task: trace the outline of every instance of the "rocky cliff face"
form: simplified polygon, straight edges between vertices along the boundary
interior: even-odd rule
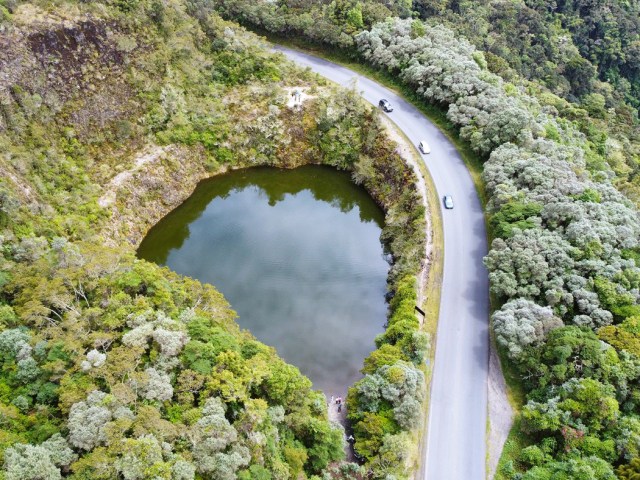
[[[53,189],[59,187],[63,173],[70,184],[63,190],[72,191],[81,186],[97,190],[95,183],[111,175],[107,172],[93,171],[93,167],[99,168],[98,157],[113,168],[127,159],[131,149],[139,148],[140,138],[135,134],[136,124],[145,106],[134,91],[129,74],[148,47],[143,47],[142,35],[128,36],[128,27],[114,20],[73,11],[46,12],[30,4],[23,4],[15,10],[10,23],[0,28],[0,142],[4,147],[0,157],[0,169],[4,174],[0,187],[14,191],[23,203],[38,211],[57,210],[56,201],[52,206],[48,198]],[[70,197],[59,201],[65,203],[74,201]],[[119,138],[126,141],[113,142]]]
[[[104,128],[108,123],[130,115],[137,105],[132,99],[131,89],[123,77],[125,70],[130,67],[139,47],[134,39],[126,36],[120,24],[84,15],[78,18],[61,19],[50,15],[34,15],[33,9],[18,10],[18,21],[4,30],[0,36],[0,100],[2,107],[0,118],[0,130],[20,127],[20,113],[28,117],[39,115],[44,117],[56,115],[67,111],[71,125],[86,133],[91,128]]]

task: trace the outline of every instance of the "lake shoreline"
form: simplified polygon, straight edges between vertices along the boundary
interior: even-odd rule
[[[177,273],[214,285],[234,307],[238,314],[238,325],[247,329],[260,341],[275,348],[279,356],[297,367],[325,394],[346,397],[346,389],[361,378],[362,361],[375,349],[374,337],[383,333],[388,309],[384,297],[389,268],[380,239],[384,221],[384,213],[363,188],[354,184],[348,174],[325,166],[307,165],[293,169],[283,170],[272,167],[257,167],[233,171],[201,182],[190,197],[156,224],[142,241],[137,252],[137,257],[168,267]]]

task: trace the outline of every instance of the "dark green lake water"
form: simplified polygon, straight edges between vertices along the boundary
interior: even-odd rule
[[[177,272],[214,285],[225,295],[239,315],[238,324],[248,329],[261,341],[276,348],[284,359],[295,365],[328,395],[344,393],[346,387],[359,378],[363,360],[374,347],[374,336],[383,331],[386,314],[385,293],[388,268],[379,238],[384,214],[363,189],[352,184],[348,174],[319,166],[306,166],[291,170],[257,168],[235,171],[200,183],[191,197],[158,223],[141,243],[138,252],[140,257],[169,267]]]

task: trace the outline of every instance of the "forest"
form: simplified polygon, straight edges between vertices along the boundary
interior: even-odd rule
[[[2,2],[0,6],[0,269],[0,477],[7,480],[102,479],[238,479],[363,478],[371,468],[376,478],[404,478],[411,467],[406,456],[415,442],[411,433],[421,416],[425,377],[420,367],[429,341],[411,314],[416,294],[415,277],[423,262],[425,219],[412,171],[390,145],[376,111],[364,104],[353,90],[335,88],[284,61],[254,35],[210,12],[180,1],[53,2]],[[199,180],[233,168],[269,165],[288,168],[316,162],[351,172],[354,182],[363,185],[386,212],[383,242],[390,259],[389,288],[392,295],[390,329],[376,341],[380,348],[365,364],[368,379],[376,379],[377,394],[369,388],[357,413],[373,422],[384,420],[384,432],[365,428],[358,434],[381,461],[369,468],[344,461],[344,430],[328,421],[325,394],[313,390],[309,380],[235,323],[235,312],[216,289],[135,257],[135,247],[149,227],[189,195]],[[289,86],[304,86],[315,93],[302,110],[287,108]]]
[[[515,428],[521,447],[516,457],[501,462],[500,478],[525,479],[631,479],[640,474],[640,360],[638,356],[639,282],[639,229],[635,175],[638,158],[637,73],[638,3],[600,2],[596,9],[575,4],[516,3],[511,10],[481,2],[335,2],[311,5],[304,2],[234,2],[219,0],[217,4],[223,15],[285,37],[303,34],[307,41],[331,50],[336,46],[348,50],[353,59],[376,68],[408,86],[424,103],[438,107],[483,163],[482,177],[486,198],[486,214],[493,242],[484,262],[489,272],[493,307],[492,330],[508,363],[517,373],[526,396]],[[555,44],[562,37],[562,52]],[[532,66],[551,68],[548,73]]]
[[[256,37],[229,20],[260,31],[346,52],[349,56],[402,82],[422,103],[438,107],[481,163],[491,247],[485,261],[491,281],[493,335],[525,394],[514,432],[522,448],[501,464],[500,479],[633,479],[640,475],[640,255],[639,102],[640,49],[638,1],[556,2],[365,1],[125,0],[82,2],[0,0],[0,309],[0,453],[5,479],[223,479],[352,478],[401,479],[410,476],[425,392],[423,360],[430,346],[413,313],[424,244],[424,212],[415,193],[412,174],[386,141],[378,115],[362,104],[353,91],[335,89],[275,55]],[[351,388],[347,402],[362,466],[343,462],[343,433],[327,420],[325,399],[300,372],[236,326],[232,309],[215,289],[135,258],[132,249],[147,229],[191,192],[197,181],[227,169],[258,165],[291,166],[318,162],[350,171],[387,213],[382,239],[390,256],[388,329],[376,339],[377,349],[364,361],[363,378]],[[285,109],[286,90],[293,82],[311,88],[317,97],[300,113]],[[154,158],[151,169],[135,171],[136,158]],[[129,175],[127,185],[112,184],[115,173]],[[158,155],[136,157],[149,148]]]

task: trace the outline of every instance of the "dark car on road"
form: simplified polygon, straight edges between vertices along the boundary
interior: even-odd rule
[[[390,102],[389,101],[385,99],[381,99],[379,102],[379,106],[386,112],[391,112],[393,111],[393,107],[392,107]]]

